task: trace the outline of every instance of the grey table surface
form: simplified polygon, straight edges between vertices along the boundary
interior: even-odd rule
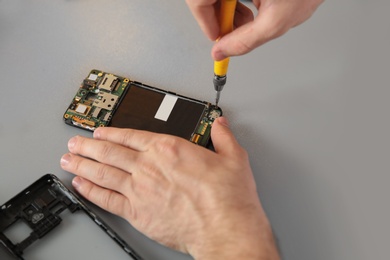
[[[390,227],[389,198],[390,125],[389,120],[390,30],[389,1],[344,0],[340,1],[326,1],[309,21],[291,31],[284,36],[255,50],[250,55],[232,58],[228,82],[223,92],[220,104],[231,123],[231,127],[241,144],[249,153],[260,197],[274,229],[284,259],[384,259],[388,252]],[[189,11],[184,1],[169,1],[37,0],[33,1],[11,0],[0,0],[0,145],[0,204],[5,202],[45,173],[53,173],[70,186],[72,175],[60,169],[59,158],[67,151],[67,140],[74,135],[92,136],[88,132],[65,125],[61,117],[74,95],[81,81],[91,69],[95,68],[130,77],[136,80],[201,100],[213,101],[211,43],[202,33]],[[89,222],[81,219],[70,223],[25,253],[26,259],[107,259],[104,254],[93,255],[95,243],[100,247],[106,238],[103,232],[73,227],[79,223]],[[190,259],[190,257],[165,248],[150,240],[131,227],[126,221],[97,209],[113,228],[146,259]],[[123,252],[116,247],[110,251],[110,259],[121,259]],[[78,244],[85,247],[92,246],[78,257],[73,256]],[[59,237],[64,239],[55,250],[49,243]]]

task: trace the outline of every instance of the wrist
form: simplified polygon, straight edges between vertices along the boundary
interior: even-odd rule
[[[231,259],[259,259],[276,260],[280,259],[270,225],[264,213],[262,212],[260,219],[258,214],[251,214],[249,218],[230,223],[230,225],[219,225],[226,228],[220,230],[206,229],[207,234],[201,235],[194,245],[188,249],[189,253],[197,260],[222,259],[226,260]]]

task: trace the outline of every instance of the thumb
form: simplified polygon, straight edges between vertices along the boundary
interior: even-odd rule
[[[231,131],[229,127],[229,123],[225,117],[218,117],[213,123],[211,131],[211,137],[215,150],[218,154],[230,154],[236,151],[238,147],[240,147],[236,139]]]
[[[247,23],[239,27],[232,32],[227,34],[223,37],[213,46],[211,54],[213,59],[219,61],[231,56],[236,56],[245,54],[249,52],[263,44],[271,40],[280,36],[286,32],[286,28],[278,22],[276,18],[271,16],[269,13],[265,13],[263,16],[258,15],[255,20]]]

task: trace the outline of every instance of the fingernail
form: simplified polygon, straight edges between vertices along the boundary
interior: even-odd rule
[[[75,189],[79,189],[81,187],[82,183],[82,178],[80,177],[75,177],[74,179],[73,177],[72,184]]]
[[[72,137],[68,142],[68,148],[70,151],[70,149],[74,148],[74,145],[75,147],[77,137],[75,136],[76,137]]]
[[[222,117],[224,116],[220,117],[216,120],[218,120],[218,124],[219,123],[225,126],[225,127],[229,127],[229,123],[227,119],[225,118],[227,117]]]
[[[98,128],[94,131],[93,136],[95,139],[99,139],[101,135],[100,133],[100,129],[99,131],[100,128]]]
[[[68,154],[64,154],[66,155],[63,155],[60,161],[61,166],[65,166],[70,162],[71,158],[72,157]]]
[[[226,58],[226,56],[221,52],[223,51],[216,51],[214,54],[214,58],[216,61],[220,61]]]

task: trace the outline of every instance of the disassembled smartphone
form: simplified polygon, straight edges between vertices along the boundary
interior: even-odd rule
[[[12,259],[23,259],[23,252],[29,247],[41,243],[36,243],[54,229],[58,227],[62,221],[64,217],[70,218],[78,212],[82,212],[91,219],[118,244],[131,259],[142,259],[138,254],[83,202],[79,199],[77,195],[67,189],[65,185],[55,176],[51,174],[47,174],[42,177],[9,201],[0,207],[0,242],[8,251],[8,255],[12,255]],[[27,237],[23,238],[19,241],[13,241],[14,239],[7,236],[9,230],[19,223],[26,224],[31,231]],[[60,246],[68,249],[66,251],[71,252],[70,257],[74,254],[75,249],[70,246],[67,248],[65,244]],[[71,214],[64,214],[67,209]],[[82,241],[81,247],[87,242]]]
[[[66,123],[73,126],[92,131],[99,127],[111,126],[125,128],[130,128],[174,135],[184,138],[198,145],[205,146],[209,145],[212,124],[216,118],[222,115],[222,110],[214,105],[210,103],[186,97],[167,91],[150,86],[119,76],[109,73],[97,70],[92,70],[82,83],[70,105],[63,116]]]

